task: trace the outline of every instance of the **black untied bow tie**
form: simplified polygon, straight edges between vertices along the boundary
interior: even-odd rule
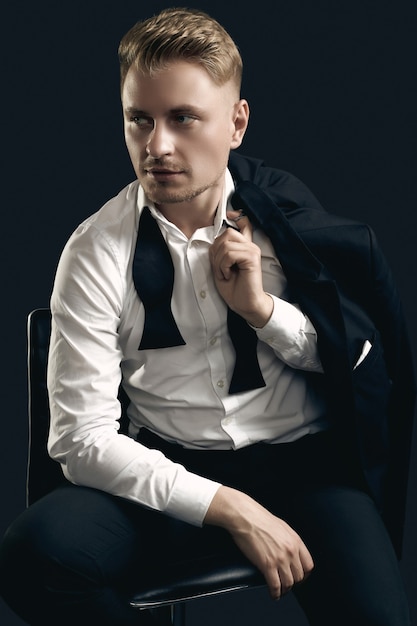
[[[139,350],[158,349],[186,345],[172,313],[171,304],[174,280],[174,267],[168,247],[157,223],[148,207],[144,207],[140,219],[133,263],[133,279],[135,287],[145,309],[145,318],[143,332]],[[229,388],[230,394],[251,390],[265,386],[257,356],[257,335],[244,319],[228,307],[227,316],[228,331],[236,354],[234,370]]]

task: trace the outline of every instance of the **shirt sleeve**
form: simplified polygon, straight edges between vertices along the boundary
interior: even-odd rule
[[[294,369],[316,372],[323,372],[317,348],[317,335],[312,323],[307,316],[303,314],[299,307],[269,293],[272,297],[274,304],[273,312],[265,327],[255,329],[259,340],[266,342],[274,351],[278,358]]]
[[[50,455],[61,464],[66,478],[75,484],[93,487],[130,500],[151,509],[157,510],[195,525],[202,525],[205,514],[220,484],[188,472],[184,467],[169,460],[159,451],[149,449],[128,436],[119,433],[120,404],[117,398],[121,379],[120,364],[123,357],[118,340],[118,327],[124,299],[125,281],[122,264],[114,244],[91,225],[82,227],[73,235],[65,248],[58,266],[51,302],[52,328],[48,367],[48,389],[50,401],[51,423],[48,447]]]

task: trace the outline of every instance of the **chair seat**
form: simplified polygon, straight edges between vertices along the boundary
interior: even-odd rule
[[[167,605],[171,605],[189,600],[265,585],[265,581],[261,573],[248,561],[236,554],[236,557],[209,557],[201,558],[195,561],[187,561],[171,565],[163,571],[148,574],[145,581],[140,581],[135,592],[130,600],[131,606],[140,609],[150,609]]]

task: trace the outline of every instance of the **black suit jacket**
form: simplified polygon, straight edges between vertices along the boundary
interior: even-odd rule
[[[325,212],[311,192],[295,177],[285,172],[265,167],[261,161],[231,153],[229,166],[237,186],[233,202],[235,208],[243,208],[254,223],[265,231],[271,240],[287,278],[291,300],[298,303],[314,324],[317,332],[318,348],[324,371],[322,381],[335,431],[344,443],[359,460],[370,491],[382,514],[398,553],[401,549],[415,394],[415,383],[411,352],[400,301],[391,273],[369,226]],[[372,344],[372,349],[362,363],[354,368],[366,340]]]

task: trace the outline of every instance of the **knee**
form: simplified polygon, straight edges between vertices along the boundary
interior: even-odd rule
[[[323,582],[317,574],[316,570],[307,580],[294,590],[296,597],[307,616],[311,625],[320,626],[327,624],[336,624],[340,626],[393,626],[411,626],[408,602],[404,589],[398,577],[393,577],[390,583],[390,592],[380,588],[370,576],[361,586],[354,577],[339,584],[340,578],[335,571],[332,581],[327,580]]]
[[[41,616],[45,616],[45,606],[52,606],[59,591],[63,589],[85,588],[86,584],[93,584],[91,573],[82,562],[76,567],[77,552],[66,539],[65,526],[65,508],[61,513],[60,520],[41,503],[37,503],[22,513],[10,526],[6,532],[0,545],[0,593],[4,600],[15,613],[29,623]]]
[[[392,594],[383,598],[379,597],[369,601],[362,608],[363,621],[354,620],[357,625],[362,624],[366,626],[369,624],[375,624],[375,626],[410,626],[411,622],[407,598],[403,589],[394,589]]]
[[[23,512],[8,528],[0,546],[0,578],[2,585],[7,583],[10,578],[17,577],[24,581],[28,573],[37,573],[42,572],[43,566],[52,558],[60,560],[60,547],[63,543],[63,535],[58,542],[56,534],[48,519],[48,515],[37,514],[35,509],[30,508]]]
[[[0,545],[0,594],[12,610],[22,618],[29,621],[30,616],[25,614],[25,606],[30,605],[37,602],[37,594],[42,569],[39,564],[42,555],[35,556],[41,546],[36,547],[36,542],[31,539],[36,537],[30,529],[26,529],[24,520],[18,518],[7,530]]]

